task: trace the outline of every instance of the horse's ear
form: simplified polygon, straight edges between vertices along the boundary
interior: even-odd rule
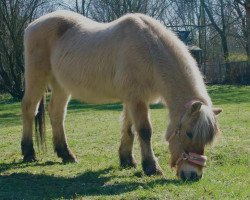
[[[199,112],[202,105],[202,103],[198,101],[194,102],[191,106],[191,114],[193,115],[198,113]]]
[[[220,108],[213,108],[213,111],[215,115],[219,115],[223,110]]]

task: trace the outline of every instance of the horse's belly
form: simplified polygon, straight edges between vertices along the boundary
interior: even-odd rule
[[[121,101],[119,98],[114,95],[108,94],[106,94],[102,92],[101,93],[97,91],[93,90],[92,91],[85,89],[81,89],[79,92],[79,89],[75,90],[71,89],[71,96],[74,98],[87,103],[95,103],[99,104],[108,103],[113,103]]]
[[[59,72],[58,73],[54,75],[59,83],[64,89],[67,93],[68,93],[74,98],[84,102],[91,103],[111,103],[121,101],[121,100],[118,95],[114,86],[109,82],[98,79],[98,77],[92,77],[92,79],[88,79],[85,77],[79,77],[76,75],[74,75],[74,79],[69,77],[72,77],[73,75],[69,73],[68,73],[67,77],[66,75]]]

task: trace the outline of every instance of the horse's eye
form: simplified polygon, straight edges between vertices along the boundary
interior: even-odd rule
[[[191,132],[187,132],[186,134],[191,140],[193,138],[193,134]]]

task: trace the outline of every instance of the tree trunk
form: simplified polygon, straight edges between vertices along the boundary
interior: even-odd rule
[[[223,54],[225,66],[226,69],[225,80],[224,82],[227,83],[231,83],[232,81],[232,76],[229,63],[228,64],[229,53],[227,39],[226,34],[220,34],[223,51]]]
[[[201,0],[201,4],[204,8],[208,16],[208,17],[216,31],[217,31],[221,39],[221,41],[223,52],[224,61],[226,69],[225,79],[224,82],[226,83],[231,82],[230,77],[230,70],[228,62],[229,51],[228,48],[227,37],[226,33],[227,29],[227,25],[225,19],[224,3],[223,0],[219,0],[220,2],[220,13],[221,17],[220,22],[222,25],[222,27],[219,26],[218,22],[216,22],[215,18],[212,11],[211,7],[208,6],[205,2],[205,0]]]
[[[247,48],[248,64],[246,76],[246,81],[249,85],[250,81],[250,47],[249,49],[250,45],[250,0],[246,0],[245,6],[246,12],[246,21],[247,31],[246,29],[247,33],[247,45],[245,45],[249,48]]]

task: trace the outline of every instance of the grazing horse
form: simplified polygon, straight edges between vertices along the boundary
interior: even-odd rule
[[[62,158],[63,162],[77,162],[76,158],[69,148],[64,131],[64,121],[67,105],[71,96],[84,102],[101,103],[123,102],[123,111],[122,136],[119,151],[120,163],[121,167],[135,167],[136,163],[132,151],[135,131],[138,135],[141,149],[143,171],[148,175],[163,174],[154,153],[151,140],[152,130],[149,114],[149,104],[160,98],[165,102],[169,111],[170,121],[166,135],[171,154],[171,167],[177,166],[177,176],[186,180],[200,179],[206,159],[204,149],[207,144],[212,142],[219,131],[215,117],[222,110],[212,108],[212,103],[205,87],[204,81],[195,61],[185,46],[176,36],[157,21],[143,14],[128,14],[110,23],[98,23],[78,14],[68,11],[57,11],[41,17],[33,22],[26,28],[24,36],[25,56],[25,92],[22,102],[23,132],[21,144],[22,148],[23,160],[27,162],[36,160],[32,137],[32,119],[37,119],[38,130],[42,135],[43,143],[44,121],[44,95],[46,88],[50,87],[52,94],[48,109],[52,127],[54,149],[58,156]]]

